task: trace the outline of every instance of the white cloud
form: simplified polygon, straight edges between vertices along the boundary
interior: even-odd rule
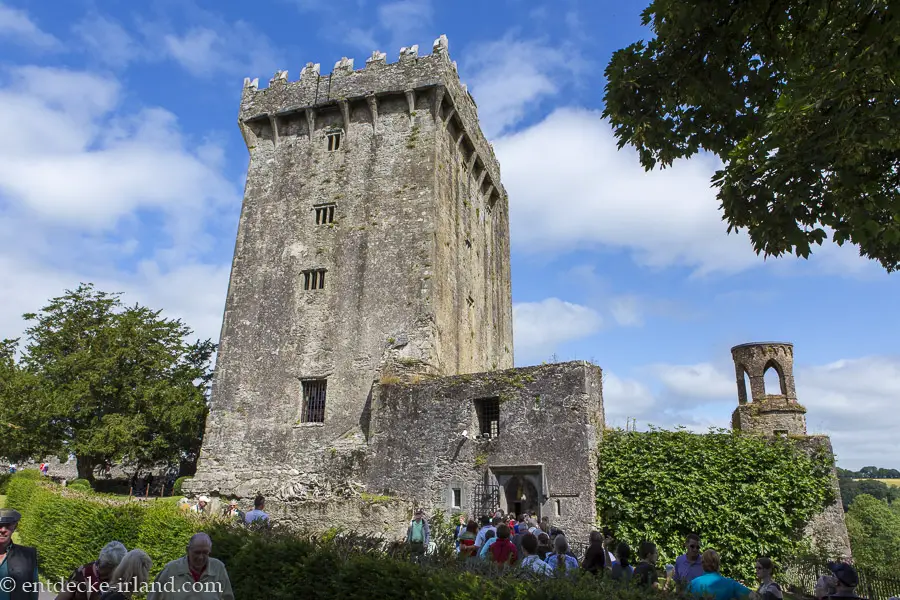
[[[710,363],[701,363],[693,365],[674,365],[662,364],[652,365],[647,369],[653,373],[663,386],[667,392],[678,397],[703,400],[721,400],[727,398],[737,398],[736,383],[733,376],[730,377]]]
[[[616,323],[622,326],[639,326],[643,324],[643,316],[641,308],[641,302],[639,298],[631,295],[612,298],[609,304],[609,309]]]
[[[539,302],[518,303],[513,306],[515,351],[516,357],[520,361],[550,356],[561,343],[589,336],[598,331],[602,325],[602,318],[596,311],[588,307],[563,301],[557,298],[548,298]]]
[[[149,59],[150,57],[144,48],[116,21],[101,15],[94,14],[81,20],[72,27],[73,32],[78,36],[88,51],[102,63],[115,67],[122,67],[139,58]]]
[[[704,157],[679,162],[667,170],[645,173],[632,149],[617,150],[611,128],[598,112],[573,109],[559,109],[537,125],[497,140],[495,147],[503,168],[504,182],[509,192],[512,242],[518,252],[540,254],[559,254],[579,249],[610,247],[629,249],[638,263],[651,267],[682,265],[696,266],[701,272],[738,270],[762,262],[753,252],[745,234],[727,235],[709,179],[716,164]]]
[[[39,309],[47,300],[77,286],[79,282],[92,282],[105,291],[126,293],[126,302],[139,302],[185,320],[200,336],[218,338],[229,273],[228,258],[214,252],[223,214],[234,219],[240,202],[237,187],[221,174],[221,150],[208,141],[193,144],[183,136],[173,115],[159,108],[145,108],[129,114],[118,113],[120,86],[116,80],[85,72],[30,67],[13,70],[0,89],[0,137],[19,140],[0,149],[0,275],[0,337],[19,336],[23,330],[22,313]],[[22,122],[28,123],[28,135],[21,135]]]
[[[61,43],[54,36],[43,31],[34,23],[25,11],[12,8],[0,3],[0,38],[6,37],[24,45],[46,50],[58,48]]]
[[[603,371],[603,396],[606,426],[625,426],[625,419],[646,415],[653,412],[656,405],[656,399],[652,391],[644,384],[633,379],[621,378],[610,372]]]
[[[486,136],[490,138],[502,133],[521,121],[528,111],[535,109],[542,99],[555,95],[560,91],[560,86],[580,62],[575,53],[565,51],[561,48],[533,40],[523,41],[508,35],[502,39],[467,47],[461,69],[478,104],[479,119]]]
[[[0,89],[0,137],[21,141],[0,147],[0,192],[12,206],[31,211],[45,220],[73,224],[89,228],[107,228],[139,208],[155,208],[175,213],[233,201],[236,194],[234,186],[200,157],[188,150],[172,114],[156,107],[123,117],[112,114],[119,100],[119,87],[116,81],[87,73],[35,67],[13,69],[9,85]],[[29,123],[28,135],[21,135],[22,122]]]
[[[390,34],[390,43],[392,47],[412,46],[431,25],[433,16],[433,8],[430,0],[397,0],[379,6],[377,12],[379,25]]]

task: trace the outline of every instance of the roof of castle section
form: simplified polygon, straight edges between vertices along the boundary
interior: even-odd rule
[[[301,73],[300,80],[289,82],[287,71],[278,71],[270,81],[267,88],[259,88],[258,79],[245,78],[239,118],[244,122],[290,115],[312,108],[334,105],[342,101],[443,86],[447,98],[452,102],[467,138],[489,172],[491,182],[504,199],[507,195],[500,181],[500,168],[491,145],[484,137],[478,122],[477,107],[466,86],[460,82],[456,63],[450,60],[446,35],[442,35],[434,42],[432,55],[419,56],[417,46],[401,49],[398,63],[387,63],[385,53],[376,50],[366,62],[365,68],[354,71],[354,60],[345,57],[336,63],[332,74],[320,75],[320,64],[308,63]]]
[[[740,344],[735,346],[730,349],[733,351],[739,349],[748,347],[761,346],[789,346],[793,347],[793,344],[788,342],[767,341],[765,342],[752,342]]]

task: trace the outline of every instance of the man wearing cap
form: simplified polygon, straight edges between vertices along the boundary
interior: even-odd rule
[[[38,556],[35,548],[17,545],[12,542],[12,536],[22,516],[14,509],[0,509],[0,581],[4,583],[0,588],[0,600],[38,600]]]
[[[832,572],[832,576],[825,576],[820,578],[814,590],[815,596],[820,599],[844,598],[851,599],[861,599],[856,595],[855,590],[859,582],[858,574],[852,566],[848,564],[839,562],[832,562],[827,565]]]
[[[429,526],[424,514],[424,510],[420,508],[415,511],[415,517],[410,523],[407,534],[407,539],[413,559],[418,560],[423,557],[430,541],[430,533]]]

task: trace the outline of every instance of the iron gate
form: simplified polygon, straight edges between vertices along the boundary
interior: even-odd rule
[[[474,509],[474,513],[473,517],[477,519],[483,516],[492,516],[500,507],[500,486],[493,484],[476,484],[474,492],[474,499],[473,503]]]

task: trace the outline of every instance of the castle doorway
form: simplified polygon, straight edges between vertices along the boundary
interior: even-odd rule
[[[505,512],[511,512],[516,515],[529,514],[539,514],[541,505],[541,501],[536,487],[528,478],[519,475],[515,475],[508,478],[503,484],[503,494],[506,500]]]

